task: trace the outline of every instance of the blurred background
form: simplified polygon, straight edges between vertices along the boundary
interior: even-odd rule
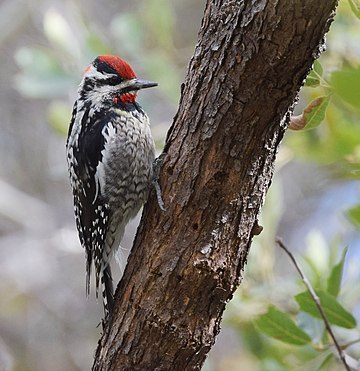
[[[167,132],[177,108],[180,88],[197,39],[205,1],[176,0],[86,0],[0,0],[0,155],[2,159],[0,167],[0,370],[90,370],[100,331],[101,305],[96,303],[95,294],[85,297],[85,258],[75,230],[72,199],[65,160],[65,140],[78,84],[86,66],[99,54],[116,54],[129,61],[139,77],[159,82],[159,87],[140,93],[138,100],[150,117],[157,148],[160,153]],[[319,96],[331,97],[324,120],[320,126],[300,132],[288,132],[278,156],[276,173],[262,213],[263,233],[254,239],[242,285],[227,309],[221,333],[204,366],[204,370],[315,370],[314,364],[321,363],[331,352],[325,353],[313,346],[295,347],[261,334],[253,322],[272,303],[293,314],[298,314],[293,296],[304,289],[288,259],[275,245],[275,236],[281,236],[289,248],[295,252],[315,286],[320,288],[347,245],[342,288],[339,296],[344,306],[360,319],[359,252],[360,210],[359,206],[360,112],[360,42],[360,24],[347,1],[341,1],[338,14],[327,39],[327,50],[322,56],[313,77],[302,90],[296,111],[299,115],[310,101]],[[348,349],[354,357],[359,356],[359,329],[336,329],[341,340],[355,343]],[[139,217],[128,226],[122,247],[129,250],[136,230]],[[337,369],[333,357],[327,364],[326,369]],[[319,116],[325,115],[325,106]]]

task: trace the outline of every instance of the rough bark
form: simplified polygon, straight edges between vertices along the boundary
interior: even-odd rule
[[[337,1],[259,0],[207,0],[198,41],[182,91],[179,109],[168,135],[160,180],[167,212],[160,212],[153,194],[145,208],[142,220],[124,276],[117,289],[115,312],[98,345],[93,370],[199,370],[219,331],[222,313],[240,282],[260,208],[271,181],[276,152],[286,129],[286,118],[305,77],[322,48],[324,35],[329,27]]]

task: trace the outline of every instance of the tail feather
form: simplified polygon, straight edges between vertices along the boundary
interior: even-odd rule
[[[90,281],[92,262],[92,256],[91,251],[87,251],[86,256],[86,295],[88,296],[90,293]]]
[[[112,277],[110,265],[109,263],[104,270],[103,270],[101,279],[102,285],[102,291],[104,310],[105,314],[105,318],[109,316],[108,315],[112,313],[114,305],[114,293]]]

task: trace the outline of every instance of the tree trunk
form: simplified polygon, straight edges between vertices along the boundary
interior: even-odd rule
[[[144,211],[143,216],[125,273],[117,289],[115,312],[98,344],[93,370],[199,370],[219,331],[222,314],[239,283],[253,235],[257,232],[257,218],[272,177],[275,157],[286,128],[287,117],[303,81],[323,46],[323,38],[329,27],[337,1],[299,0],[207,0],[198,41],[182,91],[179,109],[167,138],[160,178],[166,212],[160,211],[153,193]]]

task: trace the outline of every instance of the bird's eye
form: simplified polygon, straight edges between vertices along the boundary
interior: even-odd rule
[[[106,83],[109,85],[117,85],[121,83],[121,78],[118,76],[115,75],[110,77],[106,80]]]

